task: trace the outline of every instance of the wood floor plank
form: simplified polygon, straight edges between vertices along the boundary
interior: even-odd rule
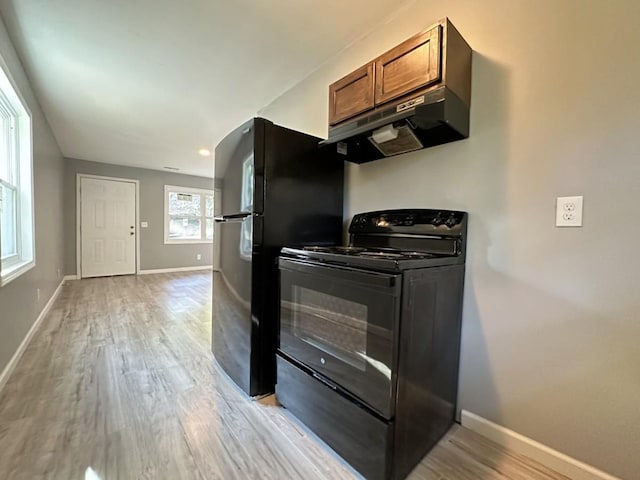
[[[274,395],[260,400],[248,399],[215,364],[211,352],[211,272],[199,272],[87,279],[67,283],[0,395],[0,478],[12,480],[35,479],[84,479],[88,468],[101,480],[126,479],[208,480],[251,479],[357,480],[362,478],[303,425],[279,405]],[[566,480],[566,478],[520,455],[514,454],[456,425],[408,477],[413,480]]]

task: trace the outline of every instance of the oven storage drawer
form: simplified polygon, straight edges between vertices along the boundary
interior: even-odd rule
[[[277,375],[276,394],[278,401],[365,477],[370,480],[382,480],[388,478],[391,471],[390,456],[391,437],[393,430],[393,422],[384,422],[338,393],[306,372],[277,355]]]

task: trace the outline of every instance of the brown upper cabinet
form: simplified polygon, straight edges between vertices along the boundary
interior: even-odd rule
[[[440,62],[440,49],[441,25],[436,26],[407,40],[379,57],[375,61],[376,76],[375,89],[375,104],[378,105],[403,95],[423,86],[439,81],[441,77]]]
[[[470,99],[471,49],[449,20],[445,18],[381,55],[371,62],[329,86],[329,125],[334,126],[352,118],[362,115],[373,109],[384,108],[385,103],[405,97],[414,96],[440,86],[445,85],[469,107]]]
[[[339,122],[374,107],[374,80],[375,72],[373,63],[369,63],[353,72],[331,85],[329,93],[330,97],[330,111],[329,115],[333,123]]]

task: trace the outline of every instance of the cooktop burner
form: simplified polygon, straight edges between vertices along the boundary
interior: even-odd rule
[[[323,246],[306,246],[302,249],[306,251],[317,252],[328,252],[348,254],[354,254],[362,252],[366,250],[365,248],[352,246],[329,246],[331,247]]]
[[[402,258],[404,254],[398,253],[394,253],[382,251],[377,252],[373,251],[367,251],[360,253],[360,255],[365,256],[366,256],[382,258]]]

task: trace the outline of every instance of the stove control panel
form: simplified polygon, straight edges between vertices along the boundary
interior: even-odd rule
[[[349,228],[349,233],[372,233],[387,233],[419,234],[453,236],[458,236],[462,235],[466,226],[467,213],[459,211],[418,209],[407,209],[403,210],[389,210],[361,213],[354,216]]]

